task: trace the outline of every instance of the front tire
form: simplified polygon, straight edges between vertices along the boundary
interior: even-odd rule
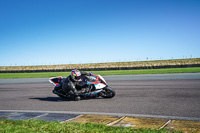
[[[115,95],[116,94],[114,89],[108,86],[105,87],[105,89],[104,87],[102,92],[100,92],[100,96],[104,98],[113,98]]]

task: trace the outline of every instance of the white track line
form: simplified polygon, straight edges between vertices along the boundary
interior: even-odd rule
[[[94,112],[82,112],[66,111],[45,111],[29,110],[0,110],[0,112],[26,112],[41,113],[52,113],[67,114],[73,114],[88,115],[86,114],[95,115],[109,115],[123,117],[123,116],[134,117],[143,117],[164,119],[173,120],[187,120],[196,121],[200,121],[200,118],[192,117],[187,117],[171,116],[158,115],[154,115],[138,114],[133,114],[117,113],[110,113]]]
[[[168,120],[164,125],[159,128],[160,129],[162,129],[166,127],[171,121],[172,120]]]

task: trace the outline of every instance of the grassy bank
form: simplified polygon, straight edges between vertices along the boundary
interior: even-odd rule
[[[47,65],[29,66],[0,66],[0,71],[18,71],[35,70],[52,70],[69,69],[75,69],[73,68],[81,69],[85,69],[102,68],[118,68],[125,67],[123,68],[136,67],[146,67],[163,66],[174,66],[187,65],[187,66],[191,65],[200,64],[200,58],[195,58],[193,59],[183,59],[165,60],[147,61],[143,61],[125,62],[117,62],[103,63],[99,63],[81,64],[74,64],[56,65]]]
[[[199,73],[200,71],[200,67],[192,67],[190,68],[178,68],[160,69],[152,69],[134,70],[119,70],[101,71],[92,71],[93,73],[102,75],[123,75],[146,74],[157,74],[174,73]],[[0,73],[0,79],[11,78],[37,78],[52,77],[61,76],[65,77],[69,75],[71,73],[69,72],[39,72],[37,73]]]
[[[106,132],[113,133],[157,133],[166,133],[173,132],[165,129],[160,130],[152,129],[136,129],[121,127],[113,127],[97,124],[88,123],[84,124],[78,123],[62,123],[64,124],[57,122],[49,122],[38,120],[23,120],[25,121],[19,120],[15,121],[11,120],[2,120],[4,121],[0,121],[0,132],[3,133],[17,133],[15,132],[24,133],[108,133]]]

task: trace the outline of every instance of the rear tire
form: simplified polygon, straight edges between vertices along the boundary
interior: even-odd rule
[[[104,87],[102,92],[100,92],[100,96],[104,98],[113,98],[115,95],[115,90],[112,88],[108,86],[105,87],[105,89]]]

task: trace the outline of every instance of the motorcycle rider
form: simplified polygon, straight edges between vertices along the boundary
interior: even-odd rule
[[[63,79],[62,86],[63,91],[67,94],[71,96],[71,98],[72,98],[77,101],[79,101],[81,99],[79,95],[78,96],[78,91],[76,90],[82,90],[82,93],[84,93],[87,89],[86,90],[87,86],[87,81],[85,77],[86,76],[91,76],[91,73],[85,72],[81,72],[77,69],[73,69],[75,70],[72,70],[70,75],[66,78]]]

